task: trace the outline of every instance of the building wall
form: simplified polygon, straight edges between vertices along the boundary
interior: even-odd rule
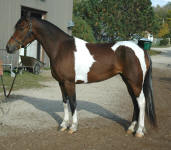
[[[14,30],[14,26],[17,20],[20,16],[20,11],[19,0],[0,0],[0,49],[5,49],[5,46],[9,38],[12,34]]]
[[[13,33],[14,31],[14,26],[21,15],[21,6],[29,7],[32,8],[40,10],[45,11],[47,12],[46,19],[47,20],[58,26],[60,28],[65,32],[69,34],[71,34],[71,31],[68,30],[67,27],[69,21],[72,20],[72,16],[73,0],[0,0],[0,49],[5,49],[6,44],[9,39]],[[44,59],[47,60],[47,58]]]

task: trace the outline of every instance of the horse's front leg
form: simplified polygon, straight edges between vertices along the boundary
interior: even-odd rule
[[[77,113],[76,106],[77,106],[76,99],[75,83],[72,83],[68,81],[67,81],[63,84],[65,84],[65,88],[68,96],[70,106],[73,120],[72,121],[72,125],[71,125],[69,133],[72,133],[77,131],[78,123]]]
[[[64,118],[61,124],[60,125],[61,129],[59,130],[64,131],[69,127],[69,112],[68,105],[67,100],[68,102],[68,97],[65,89],[64,84],[63,82],[59,82],[59,85],[61,89],[63,99],[64,113]]]

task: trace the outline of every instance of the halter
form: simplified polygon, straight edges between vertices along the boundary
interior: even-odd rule
[[[18,44],[19,46],[20,44],[21,48],[23,48],[27,47],[32,43],[27,44],[29,45],[24,46],[24,43],[27,38],[32,34],[32,23],[33,22],[29,21],[29,29],[23,40],[21,41],[17,40],[13,35],[12,37]]]

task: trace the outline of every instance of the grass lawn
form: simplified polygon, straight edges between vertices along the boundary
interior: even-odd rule
[[[23,71],[23,73],[22,74],[18,74],[13,87],[13,90],[25,89],[32,88],[37,88],[46,87],[43,85],[39,83],[42,81],[47,81],[51,79],[53,77],[46,76],[39,74],[41,75],[35,75],[32,73]],[[3,76],[3,80],[5,85],[6,91],[7,89],[7,95],[11,85],[14,78],[11,77],[9,72],[4,72]],[[3,90],[1,80],[0,81],[0,95],[3,95]]]
[[[160,51],[151,50],[147,52],[150,54],[150,56],[157,55],[161,53],[161,51]]]

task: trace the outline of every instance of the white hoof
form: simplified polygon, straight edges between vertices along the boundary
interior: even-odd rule
[[[127,132],[127,134],[131,134],[135,131],[134,130],[128,129]]]
[[[78,125],[77,123],[73,123],[69,130],[70,135],[71,134],[77,131]]]
[[[144,137],[144,133],[140,132],[142,133],[136,132],[135,136],[139,138],[140,138]]]
[[[75,130],[69,129],[68,133],[71,134],[75,133],[77,130]]]
[[[63,129],[67,129],[69,126],[69,121],[67,121],[63,120],[63,121],[60,125],[61,128]]]
[[[59,130],[62,132],[63,132],[68,129],[63,127]]]

